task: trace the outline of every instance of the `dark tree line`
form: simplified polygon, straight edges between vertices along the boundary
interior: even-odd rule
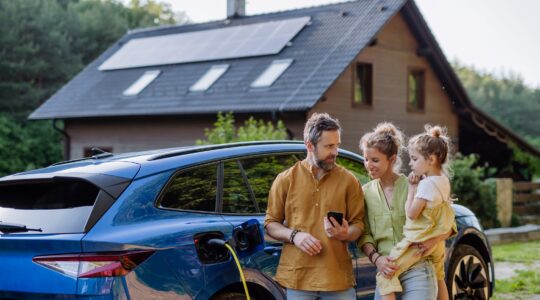
[[[108,0],[0,0],[0,176],[11,173],[43,166],[62,159],[61,136],[54,130],[50,121],[26,121],[27,116],[107,48],[130,29],[167,24],[173,24],[178,21],[170,6],[153,0],[145,1],[143,6],[138,0],[133,0],[127,6],[118,1]]]

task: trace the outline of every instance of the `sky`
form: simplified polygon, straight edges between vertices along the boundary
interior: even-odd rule
[[[468,66],[473,66],[478,70],[491,73],[499,76],[512,74],[521,76],[529,87],[540,88],[540,16],[540,0],[415,0],[419,8],[449,61],[457,61]],[[197,23],[226,18],[226,0],[161,0],[171,4],[174,11],[184,11],[193,22]],[[246,0],[246,14],[250,15],[340,2],[344,0]]]

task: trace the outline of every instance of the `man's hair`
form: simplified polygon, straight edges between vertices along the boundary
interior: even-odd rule
[[[326,113],[313,113],[307,121],[305,125],[304,132],[304,142],[311,142],[315,146],[320,139],[323,131],[337,131],[341,132],[341,127],[338,120],[331,117]]]

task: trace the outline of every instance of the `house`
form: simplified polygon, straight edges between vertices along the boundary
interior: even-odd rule
[[[229,16],[226,20],[179,26],[168,26],[130,31],[31,114],[29,118],[63,120],[67,157],[73,159],[88,155],[91,147],[96,146],[109,151],[120,152],[189,145],[204,137],[204,129],[212,127],[217,112],[232,111],[240,122],[250,116],[271,120],[283,120],[292,138],[301,139],[304,121],[312,112],[327,112],[340,119],[343,128],[342,143],[344,148],[356,151],[360,136],[381,121],[392,121],[409,135],[421,132],[425,123],[445,125],[461,153],[477,153],[493,165],[500,166],[508,163],[512,152],[509,144],[540,157],[540,152],[474,106],[446,59],[414,2],[405,0],[363,0],[250,16],[245,16],[244,0],[229,0]]]

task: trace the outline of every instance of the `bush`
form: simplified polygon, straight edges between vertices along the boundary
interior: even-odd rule
[[[33,169],[49,165],[62,159],[62,138],[59,133],[54,130],[50,121],[43,121],[21,122],[9,117],[0,114],[0,176]]]
[[[287,137],[287,131],[282,121],[278,121],[275,126],[270,122],[265,123],[263,120],[256,120],[252,117],[245,121],[244,125],[237,128],[235,126],[235,120],[233,114],[230,112],[224,115],[220,112],[217,116],[217,120],[214,124],[214,128],[210,129],[206,128],[205,131],[206,140],[197,140],[196,145],[213,144],[219,144],[235,142],[273,140],[285,140]]]
[[[450,165],[453,175],[451,182],[452,184],[452,191],[458,199],[456,203],[467,207],[475,213],[482,225],[487,228],[494,227],[499,227],[500,223],[497,218],[496,195],[496,186],[495,181],[491,179],[485,180],[494,170],[486,166],[482,166],[478,165],[478,156],[474,154],[464,156],[458,153]]]

